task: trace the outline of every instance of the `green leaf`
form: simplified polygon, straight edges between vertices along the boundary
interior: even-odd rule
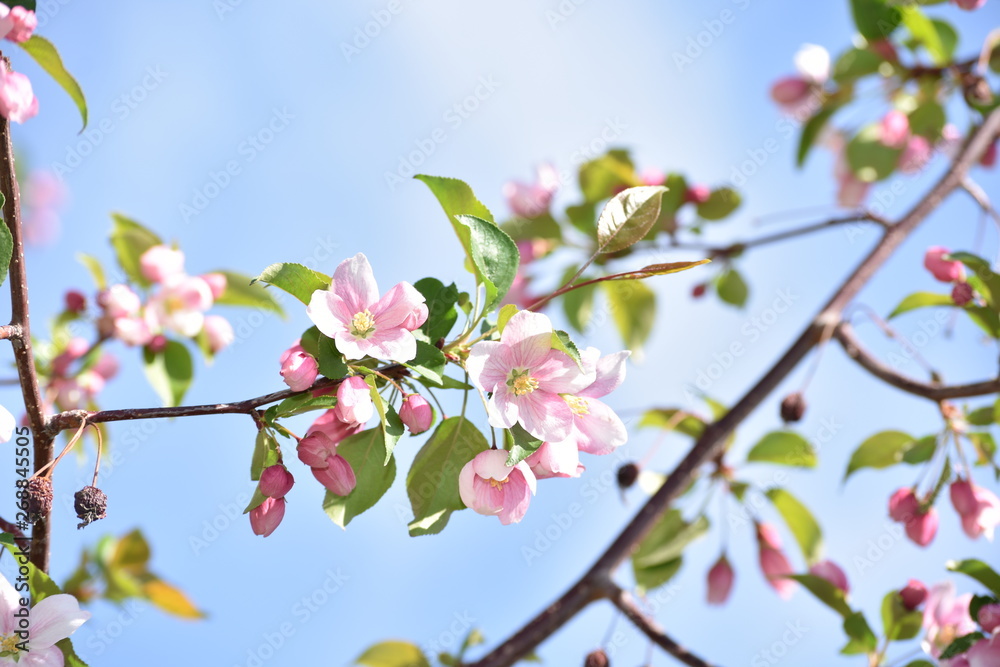
[[[640,186],[627,189],[614,196],[606,205],[599,218],[597,231],[598,253],[612,253],[626,249],[646,236],[659,215],[662,195],[667,190],[662,186]]]
[[[936,434],[927,436],[918,440],[910,447],[906,449],[903,455],[903,462],[912,465],[923,463],[931,459],[937,449],[938,443],[938,437]]]
[[[497,316],[497,332],[502,334],[505,327],[510,318],[518,312],[518,307],[513,304],[507,304],[500,309]]]
[[[578,176],[580,188],[586,203],[591,204],[611,197],[623,188],[635,186],[640,184],[636,176],[633,164],[627,151],[618,149],[612,149],[602,156],[581,165]]]
[[[172,407],[180,404],[193,379],[193,364],[191,356],[185,345],[176,341],[168,341],[163,351],[153,353],[148,347],[143,349],[144,370],[148,381],[158,395],[165,406]]]
[[[902,148],[894,148],[887,146],[881,142],[881,130],[879,124],[870,124],[864,128],[847,143],[845,154],[848,164],[859,180],[868,183],[886,179],[896,170],[902,152]]]
[[[807,563],[812,564],[820,559],[822,548],[822,533],[819,525],[810,511],[801,502],[785,489],[779,488],[771,488],[765,493],[781,515],[789,528],[801,549]]]
[[[920,659],[909,662],[905,667],[936,667],[935,663],[923,659]]]
[[[863,468],[870,468],[881,469],[903,462],[905,453],[910,449],[917,445],[916,439],[908,434],[898,431],[891,430],[878,433],[865,440],[853,453],[844,477],[844,481],[856,471]]]
[[[749,293],[749,289],[742,276],[736,269],[730,268],[721,274],[715,281],[716,290],[721,300],[729,304],[742,308],[746,303]]]
[[[632,554],[633,571],[636,583],[640,591],[649,591],[669,581],[679,570],[681,563],[681,556],[686,546],[706,533],[708,529],[708,520],[703,516],[690,523],[684,520],[679,510],[673,508],[658,521]]]
[[[656,264],[648,265],[635,271],[621,273],[608,276],[603,280],[633,280],[642,279],[684,271],[705,264],[709,263],[713,260],[707,259],[693,261],[686,261]]]
[[[976,291],[983,295],[990,307],[995,311],[1000,309],[1000,275],[993,272],[989,262],[982,258],[967,252],[955,252],[950,254],[944,259],[959,261],[971,270],[974,275],[968,277],[968,281]]]
[[[977,631],[957,638],[950,643],[942,652],[938,659],[945,660],[966,653],[974,644],[986,637],[983,633]]]
[[[558,350],[563,352],[571,358],[582,371],[583,369],[580,353],[576,345],[570,338],[567,332],[560,330],[555,330],[552,335],[551,340],[551,345],[552,349]]]
[[[850,48],[839,57],[834,66],[832,74],[834,80],[840,83],[844,83],[877,73],[884,59],[873,51],[865,48]]]
[[[414,359],[404,365],[436,385],[440,385],[443,381],[446,362],[443,352],[435,346],[418,340],[417,345],[417,353]]]
[[[677,557],[671,561],[658,565],[647,567],[636,567],[633,561],[633,574],[637,588],[640,593],[651,591],[665,584],[673,578],[679,570],[682,564],[682,557]]]
[[[525,459],[540,448],[543,443],[541,439],[535,437],[530,434],[519,424],[515,424],[513,427],[507,430],[510,436],[512,443],[506,464],[508,466],[513,466]]]
[[[932,142],[936,142],[941,137],[942,131],[947,121],[946,113],[942,105],[935,101],[925,101],[909,114],[909,126],[912,133],[926,138]]]
[[[88,121],[88,113],[86,101],[82,90],[77,82],[66,69],[58,52],[53,44],[44,38],[36,34],[26,41],[19,44],[56,82],[71,98],[76,105],[82,117],[83,125],[81,131],[86,128]]]
[[[256,308],[277,313],[284,318],[285,314],[280,304],[263,286],[254,284],[255,279],[244,274],[225,270],[213,271],[226,277],[226,289],[214,302],[215,304]]]
[[[899,25],[901,21],[900,11],[886,0],[851,0],[852,15],[859,32],[870,42],[888,38]]]
[[[350,436],[339,443],[337,447],[337,454],[347,460],[354,472],[357,483],[355,488],[346,496],[338,496],[329,491],[326,492],[323,504],[324,510],[334,523],[345,529],[353,518],[375,505],[389,489],[395,477],[396,465],[394,457],[390,456],[386,464],[384,460],[384,452],[388,449],[382,429],[375,428]]]
[[[589,285],[568,292],[561,296],[564,313],[569,323],[574,330],[583,334],[590,323],[593,313],[596,285]],[[571,274],[576,272],[572,266],[569,270]]]
[[[259,430],[256,437],[254,450],[251,461],[250,477],[252,481],[258,481],[263,469],[277,462],[278,454],[278,446],[274,437],[268,429],[264,428]]]
[[[108,286],[103,268],[99,260],[92,256],[84,253],[78,253],[76,256],[77,260],[87,268],[90,273],[95,285],[98,290],[103,290]]]
[[[468,227],[459,223],[456,216],[464,214],[474,216],[495,224],[492,213],[477,199],[470,186],[464,182],[457,179],[424,175],[417,175],[413,177],[423,182],[428,186],[442,207],[460,242],[467,257],[466,268],[472,273],[479,275],[473,264],[471,239]]]
[[[688,413],[678,420],[675,416],[679,410],[676,409],[653,409],[644,413],[638,427],[651,427],[663,429],[670,428],[695,439],[700,438],[706,427],[704,420],[696,415]]]
[[[29,562],[27,566],[29,570],[28,577],[28,582],[29,595],[33,606],[36,605],[44,599],[50,596],[62,593],[61,589],[47,573],[37,568],[33,563]]]
[[[787,575],[787,578],[798,582],[819,600],[846,618],[852,615],[852,611],[847,603],[844,591],[833,584],[825,578],[810,574]]]
[[[312,295],[316,290],[326,290],[330,285],[330,278],[318,272],[296,263],[276,263],[268,266],[255,278],[251,282],[251,284],[258,281],[272,285],[290,294],[306,305],[310,303]]]
[[[977,460],[975,465],[988,465],[992,463],[997,449],[997,445],[991,433],[987,432],[970,432],[965,434],[976,451],[977,455]]]
[[[626,348],[632,350],[634,354],[640,354],[644,344],[651,332],[655,318],[655,310],[656,300],[654,292],[640,281],[610,281],[600,283],[608,299],[612,316]]]
[[[697,212],[700,217],[706,220],[714,221],[724,219],[733,213],[742,203],[741,195],[735,190],[728,187],[712,190],[707,200],[697,205]]]
[[[890,641],[898,641],[911,639],[917,636],[921,630],[923,616],[922,612],[906,608],[898,591],[889,592],[883,599],[881,611],[884,631],[886,638]]]
[[[466,508],[459,494],[458,479],[461,469],[479,453],[490,448],[487,440],[475,425],[463,417],[452,417],[441,422],[432,435],[416,455],[407,475],[406,486],[414,517],[409,526],[410,535],[415,536],[439,533],[446,525],[452,512]]]
[[[919,308],[943,306],[953,307],[955,305],[950,295],[939,294],[927,292],[916,292],[905,297],[889,315],[887,319],[892,319],[902,314]]]
[[[520,256],[516,245],[511,237],[493,223],[474,216],[457,214],[456,219],[460,225],[464,225],[469,231],[470,256],[475,267],[478,280],[486,287],[486,301],[483,308],[487,312],[503,299],[513,282],[519,266]]]
[[[846,616],[843,623],[843,629],[849,638],[849,642],[840,652],[845,655],[864,654],[875,652],[877,645],[877,638],[867,622],[862,612],[854,612]]]
[[[5,222],[0,221],[0,286],[6,280],[13,251],[13,239],[10,230]],[[0,196],[0,209],[3,205],[2,196]]]
[[[347,364],[342,353],[337,349],[335,341],[325,335],[320,333],[317,337],[316,342],[316,359],[319,372],[325,377],[332,379],[344,378],[348,375],[349,371]]]
[[[62,651],[64,660],[64,667],[88,667],[87,663],[77,655],[69,637],[58,641],[55,645]]]
[[[533,218],[512,218],[499,226],[516,241],[539,239],[562,241],[562,232],[558,222],[546,211]]]
[[[829,120],[842,104],[841,102],[833,103],[828,102],[804,124],[799,139],[796,157],[796,164],[799,168],[803,167],[811,149]]]
[[[327,395],[315,397],[308,392],[284,400],[276,406],[276,418],[285,418],[317,410],[324,410],[334,408],[338,400],[334,395]]]
[[[961,573],[971,577],[985,586],[996,596],[1000,596],[1000,575],[984,562],[976,559],[969,559],[960,561],[949,561],[946,565],[948,570]]]
[[[954,29],[942,21],[931,21],[918,7],[912,6],[900,7],[903,23],[914,39],[922,45],[931,57],[934,64],[939,66],[947,64],[951,60],[957,40]]]
[[[988,426],[994,424],[994,406],[991,405],[978,408],[968,413],[967,418],[966,418],[969,424],[977,426]]]
[[[354,663],[369,667],[430,667],[430,663],[418,647],[412,644],[400,641],[386,641],[368,648]]]
[[[414,287],[424,296],[428,311],[428,317],[421,329],[426,335],[429,341],[433,343],[448,336],[458,317],[455,305],[458,300],[458,290],[454,283],[446,286],[435,278],[425,278],[414,283]]]
[[[132,281],[144,286],[148,286],[152,283],[143,276],[140,267],[140,258],[145,251],[154,246],[164,244],[159,236],[139,223],[118,213],[113,213],[112,217],[114,224],[110,239],[111,243],[115,250],[118,263],[122,269]]]
[[[815,451],[807,440],[797,433],[786,431],[777,431],[766,434],[747,454],[747,462],[765,462],[798,467],[815,467],[818,461]]]
[[[383,436],[383,442],[385,447],[384,464],[389,465],[393,449],[404,431],[403,425],[392,405],[386,403],[379,392],[376,383],[375,375],[368,375],[365,379],[370,388],[370,394],[376,410],[379,414]]]

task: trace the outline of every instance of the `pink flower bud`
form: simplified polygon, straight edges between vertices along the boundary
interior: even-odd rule
[[[920,510],[920,502],[910,488],[903,488],[894,493],[889,502],[889,514],[893,520],[904,524],[907,535],[912,541],[920,546],[927,546],[934,538],[938,525],[938,517],[936,509],[931,507],[924,514]]]
[[[703,297],[707,290],[707,284],[702,283],[695,285],[692,289],[691,294],[692,298],[698,299]]]
[[[907,585],[899,593],[905,608],[912,611],[921,605],[927,597],[928,593],[926,586],[918,580],[910,579]]]
[[[689,186],[685,192],[684,201],[688,203],[699,204],[706,202],[710,198],[711,192],[710,188],[708,186],[701,184],[694,184],[696,185]]]
[[[433,422],[434,417],[434,413],[433,409],[427,401],[419,394],[410,394],[404,398],[402,405],[399,411],[399,416],[404,425],[409,429],[410,433],[415,435],[422,433],[428,430]]]
[[[543,442],[539,448],[525,459],[536,479],[579,477],[585,468],[580,462],[579,451],[576,442],[572,439],[559,442]]]
[[[282,498],[267,498],[263,503],[249,512],[249,517],[252,529],[254,534],[266,537],[272,534],[281,522],[284,516],[286,501]]]
[[[151,352],[156,353],[163,351],[166,347],[168,342],[167,338],[161,334],[153,335],[147,346]]]
[[[547,164],[543,164],[538,169],[538,179],[536,183],[528,184],[511,180],[503,186],[503,194],[514,215],[524,218],[535,218],[547,211],[553,196],[559,185],[559,176],[555,168]]]
[[[924,267],[939,281],[949,283],[954,282],[963,281],[965,276],[964,267],[961,262],[943,259],[952,251],[940,246],[934,246],[927,249],[924,259]]]
[[[16,43],[22,43],[28,40],[37,26],[38,21],[34,11],[21,6],[13,6],[8,11],[6,5],[0,5],[3,9],[4,16],[0,19],[0,31],[6,39]]]
[[[953,287],[951,295],[953,302],[958,306],[963,306],[971,302],[974,296],[974,292],[971,286],[965,282],[958,282]]]
[[[356,477],[351,465],[342,457],[337,455],[328,457],[326,467],[311,469],[313,475],[322,485],[332,493],[339,496],[345,496],[350,494],[356,486]]]
[[[985,633],[994,634],[1000,627],[1000,604],[996,603],[983,605],[979,608],[977,621]]]
[[[536,488],[536,479],[525,461],[521,461],[511,468],[505,464],[509,453],[504,450],[487,450],[480,453],[463,467],[459,475],[459,491],[463,503],[477,513],[489,516],[498,516],[503,525],[520,522],[524,517]]]
[[[221,273],[211,273],[200,276],[208,285],[211,291],[213,299],[216,300],[224,293],[227,287],[227,279],[225,275]]]
[[[986,0],[953,0],[958,7],[964,10],[970,11],[978,9],[982,7],[986,4]]]
[[[38,114],[38,101],[34,95],[30,81],[27,76],[18,72],[8,72],[5,66],[0,71],[0,114],[13,122],[22,123]]]
[[[910,131],[908,118],[906,114],[898,110],[890,110],[882,119],[880,127],[881,137],[881,142],[886,146],[893,148],[903,148],[906,144]]]
[[[811,83],[800,77],[785,77],[775,82],[772,86],[770,93],[772,100],[784,108],[793,108],[808,100],[811,90]]]
[[[782,599],[790,598],[795,587],[795,581],[785,577],[794,572],[786,556],[780,550],[762,546],[759,551],[759,561],[761,569],[770,584]]]
[[[52,362],[52,370],[55,375],[66,375],[67,371],[72,362],[84,356],[89,350],[89,345],[88,341],[82,338],[77,337],[70,340],[64,351],[55,357]]]
[[[283,498],[291,489],[294,483],[294,478],[284,465],[277,464],[265,468],[262,472],[259,481],[259,489],[262,494],[271,498]]]
[[[730,564],[725,555],[722,555],[709,571],[707,577],[708,586],[707,599],[708,604],[717,605],[725,604],[730,594],[734,580],[734,572]]]
[[[984,153],[979,162],[981,166],[988,168],[995,166],[997,159],[998,147],[998,143],[995,139],[990,145]]]
[[[115,284],[98,294],[98,303],[110,317],[115,318],[134,316],[139,312],[141,305],[140,297],[129,287],[123,284]]]
[[[362,424],[346,424],[338,419],[334,409],[329,409],[322,413],[313,423],[306,432],[306,437],[316,433],[320,433],[327,437],[334,446],[348,436],[353,435],[361,431],[363,426]]]
[[[972,539],[976,539],[981,535],[985,535],[991,541],[996,526],[1000,524],[1000,499],[988,490],[962,478],[958,478],[950,486],[950,495],[953,506],[960,516],[964,532]]]
[[[281,355],[281,362],[280,373],[285,383],[294,391],[302,391],[309,388],[318,377],[318,365],[315,359],[299,347],[295,346]]]
[[[99,358],[91,370],[106,380],[110,380],[117,375],[119,368],[119,364],[116,358],[110,354],[104,353]]]
[[[849,593],[849,584],[845,573],[837,564],[829,560],[823,560],[811,566],[809,570],[810,574],[823,578],[845,593]]]
[[[364,424],[375,414],[369,386],[362,376],[354,376],[343,379],[337,391],[337,404],[334,409],[338,419],[345,423],[351,424],[355,423]]]
[[[75,313],[81,313],[86,310],[87,302],[86,297],[80,292],[76,290],[69,290],[64,294],[65,309],[70,312]]]
[[[165,245],[157,245],[151,247],[140,256],[140,269],[143,276],[154,283],[162,283],[171,278],[184,275],[184,256],[183,252]]]
[[[768,523],[761,522],[756,524],[757,538],[759,543],[770,548],[777,549],[781,549],[781,541],[780,536],[774,526]]]
[[[235,335],[232,326],[226,318],[218,315],[207,315],[204,320],[203,329],[207,338],[209,347],[213,353],[217,353],[233,342]]]

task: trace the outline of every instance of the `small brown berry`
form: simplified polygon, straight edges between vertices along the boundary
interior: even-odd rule
[[[791,423],[800,421],[804,415],[806,408],[806,403],[802,394],[798,392],[795,392],[786,396],[783,400],[780,407],[780,414],[782,419],[786,422]]]
[[[606,653],[601,649],[597,649],[586,656],[584,667],[608,667],[610,663]]]
[[[640,470],[637,464],[630,462],[622,465],[617,472],[617,481],[620,489],[624,490],[629,488],[634,485],[639,475]]]
[[[28,480],[27,489],[27,507],[28,519],[32,522],[37,521],[45,516],[51,511],[53,496],[52,483],[50,479],[45,477],[35,477]]]
[[[87,486],[76,493],[74,497],[75,500],[74,507],[78,517],[82,522],[78,524],[78,528],[82,528],[92,522],[106,517],[107,497],[105,493],[96,487],[92,486]]]

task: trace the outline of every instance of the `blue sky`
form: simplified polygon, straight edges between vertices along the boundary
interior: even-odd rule
[[[818,150],[804,172],[793,169],[794,147],[766,93],[772,79],[792,71],[791,56],[806,41],[840,52],[853,34],[846,2],[798,3],[716,0],[700,3],[580,0],[493,3],[443,2],[267,3],[257,0],[127,3],[112,10],[68,0],[43,4],[41,33],[55,42],[88,96],[92,124],[82,136],[72,103],[13,47],[13,65],[31,75],[43,111],[14,135],[28,163],[62,170],[70,195],[58,244],[27,251],[35,328],[58,310],[64,289],[91,285],[74,255],[82,249],[111,264],[109,211],[121,211],[181,244],[192,273],[224,267],[252,274],[274,261],[303,261],[329,273],[342,258],[365,251],[383,288],[431,275],[469,287],[458,245],[435,201],[419,182],[386,178],[408,160],[421,172],[464,178],[494,212],[505,210],[500,187],[509,178],[529,179],[543,159],[569,171],[607,140],[632,150],[639,166],[684,171],[696,181],[722,186],[771,139],[779,146],[742,185],[746,202],[736,219],[713,237],[750,236],[830,215],[834,198],[831,157]],[[115,461],[101,485],[110,496],[109,518],[80,532],[64,506],[57,510],[53,575],[66,578],[83,546],[141,525],[154,548],[153,569],[187,591],[211,616],[197,624],[174,620],[147,606],[94,605],[94,617],[74,636],[79,653],[93,665],[256,665],[348,664],[370,643],[393,636],[445,651],[471,626],[480,627],[492,647],[562,592],[606,545],[642,501],[636,493],[624,505],[609,480],[622,460],[644,458],[657,434],[635,430],[620,456],[591,460],[582,479],[543,481],[524,522],[508,527],[470,512],[457,513],[440,537],[408,538],[406,491],[398,480],[381,504],[341,531],[320,511],[322,492],[303,466],[291,461],[297,481],[283,525],[266,541],[252,535],[245,518],[228,516],[254,489],[246,474],[255,430],[246,417],[222,416],[112,426]],[[853,599],[875,621],[882,595],[910,577],[943,580],[946,559],[977,556],[997,561],[988,544],[967,541],[946,503],[937,540],[924,551],[893,535],[884,510],[891,490],[914,481],[914,469],[859,473],[845,486],[839,479],[852,449],[875,430],[899,428],[921,436],[939,429],[939,418],[927,403],[879,386],[832,348],[826,352],[806,394],[811,408],[799,431],[823,443],[818,472],[789,471],[784,483],[823,519],[827,554],[844,566],[854,588]],[[739,264],[752,279],[753,296],[743,311],[687,297],[703,271],[660,279],[657,331],[612,404],[631,418],[647,407],[692,406],[685,394],[738,341],[747,349],[706,388],[717,399],[731,403],[764,372],[875,240],[875,233],[836,232],[751,254]],[[801,591],[787,604],[772,593],[759,574],[749,526],[729,530],[738,583],[729,606],[705,608],[704,574],[720,552],[720,526],[689,550],[681,575],[655,601],[658,619],[682,642],[719,664],[750,664],[794,626],[802,636],[786,648],[790,664],[832,664],[843,639],[838,618]],[[234,400],[281,389],[277,357],[309,323],[303,309],[288,302],[289,320],[230,311],[241,340],[209,369],[201,365],[187,402]],[[858,301],[885,315],[907,291],[938,288],[920,266],[923,250],[933,243],[971,250],[979,217],[972,203],[958,196],[909,240]],[[987,375],[996,354],[963,322],[946,336],[939,326],[920,353],[955,382]],[[549,665],[577,664],[602,638],[616,615],[607,604],[595,604],[540,648]],[[118,349],[125,370],[101,397],[105,408],[156,405],[133,350]],[[803,382],[803,367],[740,429],[733,460],[778,423],[777,401]],[[963,55],[973,53],[1000,16],[995,2],[973,16],[944,5],[937,12],[961,26]],[[623,622],[613,634],[617,665],[642,662],[647,642]],[[66,461],[56,475],[57,496],[65,499],[88,477],[91,461]],[[941,162],[905,184],[886,212],[897,216],[934,180]],[[689,443],[668,437],[650,465],[668,471]],[[621,344],[606,325],[579,341],[611,352]],[[882,355],[901,351],[866,324],[857,326]],[[885,110],[873,96],[847,119],[857,125]],[[907,337],[934,326],[928,315],[898,321]],[[399,443],[400,470],[405,470],[422,439]],[[780,294],[790,295],[787,312],[770,321],[769,307]],[[996,171],[976,175],[988,193],[1000,193]],[[562,529],[560,516],[577,502],[583,515]],[[991,226],[981,251],[994,254],[998,237]],[[799,215],[759,223],[760,216],[790,210]],[[20,408],[18,393],[5,389],[3,404]],[[747,473],[767,485],[777,470]],[[969,113],[954,109],[953,122],[965,128]],[[905,360],[899,370],[919,375],[920,366]],[[557,200],[573,202],[572,185]]]

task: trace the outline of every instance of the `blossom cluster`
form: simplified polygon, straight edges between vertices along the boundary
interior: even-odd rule
[[[38,101],[34,94],[30,80],[23,73],[7,71],[7,67],[0,67],[0,115],[14,122],[22,123],[38,114]],[[20,6],[10,6],[0,3],[0,37],[15,43],[23,43],[30,39],[38,23],[35,12]]]

